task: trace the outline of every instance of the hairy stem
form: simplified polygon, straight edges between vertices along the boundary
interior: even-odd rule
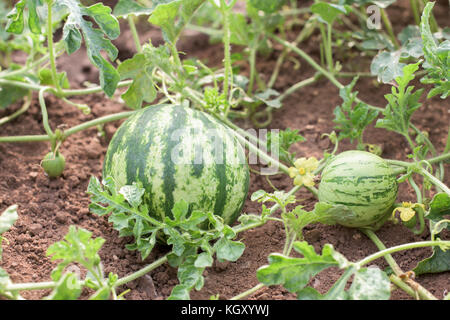
[[[52,9],[53,1],[48,1],[47,4],[47,39],[49,55],[51,67],[51,72],[53,84],[54,84],[57,92],[59,93],[61,92],[61,88],[58,79],[57,75],[56,62],[54,48],[53,38],[52,15]]]
[[[419,173],[421,174],[427,178],[437,187],[450,196],[450,189],[441,181],[433,175],[426,170],[422,168],[421,169]]]
[[[156,260],[152,263],[145,267],[129,275],[119,279],[115,284],[116,287],[124,284],[134,280],[144,275],[160,266],[166,262],[167,262],[167,255],[164,255],[164,256]]]
[[[230,99],[229,94],[230,88],[232,88],[233,78],[233,74],[231,62],[231,50],[230,39],[231,35],[230,30],[230,13],[228,8],[224,0],[221,0],[221,8],[223,16],[223,33],[224,55],[224,63],[225,71],[223,88],[223,92],[226,98],[225,115],[227,115],[230,107],[229,102]]]
[[[397,39],[393,30],[393,28],[389,18],[384,8],[380,8],[381,18],[389,36],[396,49],[400,49],[400,45]]]
[[[137,32],[136,27],[134,20],[134,15],[131,15],[131,13],[128,17],[128,22],[133,38],[137,52],[140,53],[142,52],[142,47],[140,41],[139,36]]]
[[[421,22],[420,15],[420,14],[418,6],[417,0],[410,0],[410,5],[413,12],[414,17],[416,25],[420,25],[420,20]]]

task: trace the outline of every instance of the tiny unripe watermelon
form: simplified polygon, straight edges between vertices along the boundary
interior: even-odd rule
[[[350,219],[347,217],[341,220],[337,219],[339,224],[349,227],[360,227],[372,225],[377,222],[390,213],[397,196],[398,188],[396,177],[388,163],[380,157],[371,153],[363,151],[352,150],[341,153],[332,159],[325,168],[322,174],[318,192],[318,198],[320,202],[336,205],[345,205],[356,215]]]
[[[161,105],[146,108],[133,115],[122,124],[112,138],[105,157],[103,168],[103,177],[112,177],[115,181],[117,188],[137,182],[141,182],[146,191],[144,198],[148,203],[150,216],[160,220],[167,216],[172,218],[172,208],[177,201],[184,200],[190,204],[190,209],[213,213],[223,218],[225,223],[230,224],[236,220],[241,211],[248,192],[249,182],[249,170],[245,158],[244,150],[230,130],[213,117],[201,111],[178,105]]]
[[[47,153],[43,160],[42,159],[41,165],[44,170],[48,175],[49,177],[54,178],[61,176],[62,172],[64,171],[65,165],[65,157],[58,151],[55,152],[57,153],[51,152]]]

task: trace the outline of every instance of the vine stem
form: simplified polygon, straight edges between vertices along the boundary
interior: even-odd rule
[[[223,92],[226,98],[225,115],[227,115],[230,107],[229,104],[229,91],[232,87],[233,79],[233,73],[231,63],[231,53],[230,36],[231,38],[230,29],[230,9],[226,4],[225,0],[220,0],[221,6],[220,6],[223,16],[223,32],[224,56],[225,72],[224,79]]]
[[[312,84],[316,82],[318,77],[316,75],[301,81],[293,85],[280,95],[278,98],[281,101],[285,99],[285,98],[293,93],[298,90]]]
[[[443,182],[438,179],[433,175],[426,170],[422,168],[421,168],[419,173],[428,178],[432,183],[450,196],[450,190]]]
[[[396,49],[400,49],[400,45],[397,39],[393,30],[393,28],[388,16],[387,13],[384,8],[381,8],[380,12],[381,16],[381,18],[385,26],[389,36],[394,45]]]
[[[411,296],[417,299],[417,292],[415,291],[404,282],[403,281],[401,278],[394,274],[393,274],[389,276],[390,281],[396,286]]]
[[[447,139],[446,145],[444,149],[444,153],[450,152],[450,127],[449,127]]]
[[[135,45],[137,52],[140,53],[142,52],[142,47],[140,41],[139,36],[137,32],[136,27],[134,20],[134,15],[130,14],[128,17],[128,22],[132,35]]]
[[[305,60],[317,71],[322,74],[328,79],[339,89],[344,88],[344,85],[339,82],[333,74],[329,72],[314,61],[314,59],[305,52],[291,43],[271,33],[270,37],[284,46],[290,49],[301,57]],[[377,107],[366,103],[356,97],[355,100],[356,103],[363,103],[367,105],[370,109],[382,112],[384,108]]]
[[[115,284],[115,287],[119,286],[134,280],[144,275],[160,266],[166,262],[167,262],[167,255],[164,255],[164,256],[156,260],[152,263],[145,267],[129,275],[119,279]]]
[[[47,1],[47,39],[49,54],[51,68],[52,80],[57,92],[60,93],[61,89],[57,76],[56,62],[55,57],[53,39],[52,15],[52,12],[53,0],[49,0],[51,1]]]
[[[417,25],[420,25],[421,20],[420,18],[420,14],[419,12],[417,0],[410,0],[410,5],[412,9],[415,21]]]
[[[275,83],[282,65],[287,55],[290,53],[291,49],[286,47],[285,46],[281,54],[278,58],[276,62],[276,64],[269,81],[267,85],[268,88],[272,88]],[[316,20],[310,21],[312,20],[308,20],[305,24],[304,28],[302,30],[294,41],[293,43],[296,45],[300,44],[302,42],[310,36],[315,29],[316,27]]]
[[[43,87],[39,92],[39,101],[41,109],[42,119],[44,128],[50,140],[54,139],[55,135],[50,127],[49,123],[48,122],[48,115],[45,101],[44,97],[44,93],[51,89],[48,87]]]
[[[426,247],[431,246],[446,245],[450,246],[450,241],[426,241],[410,243],[397,246],[389,248],[386,248],[379,238],[372,230],[366,229],[361,228],[360,231],[364,233],[370,240],[372,240],[377,247],[380,251],[377,252],[359,261],[358,264],[360,266],[367,264],[379,258],[384,257],[387,262],[397,276],[400,277],[405,274],[395,261],[391,255],[391,253],[415,248]],[[420,297],[427,300],[437,300],[437,298],[427,290],[419,284],[413,280],[409,278],[405,278],[404,282],[417,291]]]
[[[101,92],[104,90],[100,86],[96,86],[91,88],[79,89],[62,89],[60,93],[55,92],[53,88],[45,86],[18,81],[12,80],[0,79],[0,84],[6,85],[10,85],[18,87],[35,91],[39,91],[44,88],[49,88],[53,93],[59,97],[67,97],[79,95],[84,95]],[[127,81],[122,81],[118,83],[117,88],[129,86],[132,82],[132,80],[125,80]]]
[[[123,112],[105,116],[89,121],[73,127],[65,131],[64,132],[64,139],[71,135],[79,132],[86,129],[102,124],[118,120],[128,117],[138,111],[129,111],[127,112]],[[48,135],[26,135],[24,136],[20,136],[0,137],[0,143],[3,142],[39,142],[50,141],[51,137]]]

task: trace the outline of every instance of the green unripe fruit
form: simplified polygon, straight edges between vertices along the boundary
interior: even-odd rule
[[[402,220],[403,225],[404,225],[410,229],[412,229],[416,226],[417,222],[417,218],[415,214],[410,220],[404,221]]]
[[[62,173],[65,167],[65,159],[63,155],[57,151],[56,153],[50,152],[45,156],[41,163],[41,165],[44,170],[48,175],[49,177],[54,178],[61,176]]]

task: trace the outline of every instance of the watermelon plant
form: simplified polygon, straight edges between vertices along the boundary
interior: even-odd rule
[[[178,284],[173,287],[169,299],[189,299],[192,291],[204,288],[206,270],[216,261],[237,261],[243,254],[246,246],[238,238],[239,233],[262,226],[269,222],[279,223],[285,231],[285,242],[280,252],[269,254],[268,263],[257,270],[258,285],[236,295],[232,299],[244,299],[264,286],[281,285],[301,299],[390,299],[391,284],[417,299],[437,299],[431,292],[416,282],[411,274],[448,272],[450,241],[441,238],[449,224],[450,190],[444,181],[445,167],[450,161],[450,128],[442,151],[413,122],[413,114],[423,106],[423,100],[438,96],[445,103],[449,93],[449,49],[448,28],[439,27],[433,15],[434,2],[414,0],[410,2],[416,25],[407,27],[396,36],[386,9],[397,1],[316,1],[309,7],[298,8],[296,1],[247,0],[243,11],[236,11],[238,0],[194,0],[142,1],[120,0],[113,9],[100,2],[88,5],[78,0],[18,1],[12,8],[0,7],[0,50],[6,54],[0,61],[0,108],[5,109],[22,99],[23,107],[0,120],[0,126],[28,111],[36,92],[45,135],[1,136],[0,143],[49,142],[50,150],[40,164],[50,179],[65,175],[64,148],[70,135],[114,121],[126,119],[111,139],[105,156],[101,178],[91,177],[87,191],[90,198],[89,212],[105,217],[121,237],[132,237],[126,249],[138,251],[145,261],[159,241],[170,248],[169,252],[141,269],[122,278],[112,272],[106,276],[98,253],[104,242],[101,237],[92,238],[92,232],[72,226],[65,237],[48,248],[47,255],[60,262],[51,273],[51,281],[38,283],[14,283],[5,270],[0,268],[0,294],[11,299],[22,299],[21,291],[53,289],[45,299],[77,299],[87,290],[89,299],[123,299],[127,292],[118,292],[119,288],[167,263],[177,269]],[[296,143],[307,141],[297,130],[285,129],[264,139],[241,128],[236,120],[247,121],[258,129],[272,124],[274,110],[283,108],[283,100],[291,94],[325,77],[338,89],[343,102],[333,110],[335,131],[323,133],[335,147],[332,151],[323,150],[323,157],[307,156],[299,157],[289,149]],[[373,241],[380,250],[357,261],[351,261],[327,243],[319,255],[304,238],[303,229],[315,223],[356,228]],[[99,117],[72,127],[51,128],[45,98],[51,95],[89,115],[90,106],[73,102],[71,98],[102,92],[110,99],[118,99],[131,110]],[[292,179],[292,190],[257,190],[249,199],[261,203],[261,212],[256,214],[241,212],[248,195],[250,175],[246,157],[255,155],[277,170],[264,176],[271,186],[270,175],[282,173]],[[223,49],[223,66],[208,66],[206,61],[184,58],[176,45],[186,29],[205,33],[214,41],[221,41]],[[98,84],[77,89],[70,88],[66,72],[58,72],[58,56],[75,54],[82,46],[99,75]],[[382,158],[382,147],[364,140],[364,132],[373,122],[376,129],[391,131],[403,137],[408,146],[404,161]],[[398,223],[399,219],[412,232],[421,236],[428,227],[431,239],[386,248],[375,233],[387,222]],[[361,76],[392,85],[383,108],[361,100],[354,88]],[[280,93],[274,89],[284,62],[289,58],[295,67],[306,62],[316,73]],[[336,52],[347,46],[355,46],[359,53],[372,57],[370,72],[345,72]],[[392,257],[394,252],[432,246],[434,255],[418,263],[413,272],[403,271]],[[128,23],[136,53],[123,61],[118,61],[118,51],[112,41],[120,35],[119,20]],[[342,275],[327,292],[321,293],[307,285],[318,273],[331,267],[340,268]],[[162,31],[164,42],[156,47],[150,40],[143,44],[135,22],[144,20]],[[257,68],[257,58],[277,53],[282,48],[271,74],[265,78]],[[377,4],[383,24],[382,30],[375,32],[367,27],[367,6]],[[320,36],[319,63],[299,46],[316,32]],[[0,235],[9,230],[17,219],[17,208],[12,206],[0,216]],[[301,201],[295,193],[304,187],[318,200],[312,210],[296,204]],[[414,191],[416,200],[400,202],[399,185],[408,183]],[[345,139],[358,142],[354,150],[339,152],[339,142]],[[382,257],[389,263],[391,272],[367,265]],[[71,265],[79,265],[88,271],[84,280],[69,270]],[[17,50],[25,54],[26,60],[21,66],[10,59]],[[287,34],[301,27],[301,31],[292,42]],[[349,27],[349,33],[335,32],[336,25]],[[418,79],[423,86],[417,89],[413,83]],[[342,80],[349,77],[353,79],[348,85]],[[63,36],[56,42],[58,30]],[[249,72],[241,72],[244,64]]]

